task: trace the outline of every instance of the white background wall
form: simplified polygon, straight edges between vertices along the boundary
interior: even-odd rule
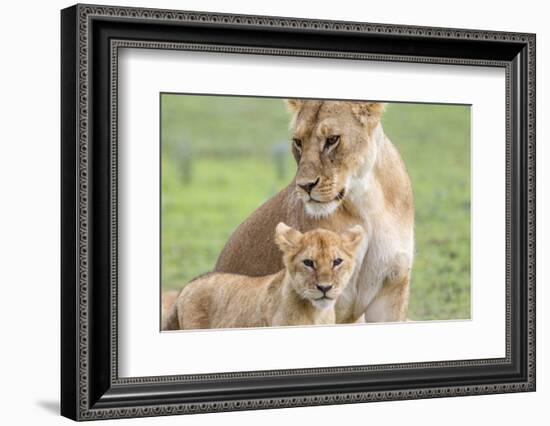
[[[0,299],[0,394],[2,424],[60,424],[69,422],[57,415],[59,400],[59,160],[59,9],[69,6],[71,2],[57,0],[45,2],[29,1],[6,2],[2,5],[0,81],[0,285],[2,293]],[[538,322],[538,389],[536,393],[363,404],[149,419],[119,420],[120,424],[168,424],[211,425],[220,423],[246,425],[290,424],[305,422],[327,425],[351,422],[359,424],[460,425],[487,423],[495,425],[516,425],[531,421],[535,424],[547,424],[549,415],[546,407],[550,400],[550,376],[548,343],[550,339],[550,317],[546,310],[549,299],[549,227],[546,218],[550,217],[548,190],[550,172],[546,164],[550,160],[548,143],[550,126],[545,118],[550,114],[548,79],[550,72],[550,30],[543,1],[477,1],[463,0],[459,2],[390,0],[384,2],[341,0],[334,2],[283,0],[270,1],[216,0],[106,1],[102,3],[180,9],[436,26],[533,32],[537,33],[538,185],[538,230],[537,235],[538,269],[537,308]]]

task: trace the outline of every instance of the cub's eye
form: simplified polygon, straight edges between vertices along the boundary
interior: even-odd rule
[[[343,262],[343,259],[339,258],[336,258],[333,262],[333,267],[335,267],[339,265]]]
[[[296,148],[299,151],[303,150],[302,149],[302,142],[301,140],[297,138],[293,138],[293,143]]]
[[[309,259],[304,259],[303,262],[304,265],[309,268],[314,269],[314,264],[313,260]]]
[[[337,145],[340,140],[340,136],[338,135],[332,135],[328,137],[327,138],[325,144],[325,149],[329,149],[334,146]]]

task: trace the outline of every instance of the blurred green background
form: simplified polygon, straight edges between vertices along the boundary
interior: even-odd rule
[[[289,116],[281,99],[161,94],[162,210],[161,230],[162,248],[161,272],[163,289],[180,288],[193,277],[213,269],[219,253],[234,229],[260,205],[290,182],[297,169],[289,149]],[[416,246],[412,277],[409,317],[414,320],[455,319],[470,318],[470,108],[466,106],[390,103],[383,118],[383,128],[403,157],[413,184],[416,214]]]

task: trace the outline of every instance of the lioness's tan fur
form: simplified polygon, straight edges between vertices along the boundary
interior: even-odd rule
[[[292,135],[302,145],[293,144],[293,153],[298,165],[296,177],[288,186],[261,206],[238,227],[226,244],[217,261],[216,271],[258,276],[274,273],[283,267],[278,250],[270,236],[277,223],[284,222],[303,232],[317,228],[340,232],[358,223],[369,231],[369,249],[360,248],[357,256],[358,262],[355,272],[336,305],[337,322],[374,321],[402,321],[406,319],[409,295],[410,277],[414,246],[414,210],[411,184],[403,162],[397,150],[384,133],[381,123],[384,105],[379,103],[305,100],[292,100],[287,103],[293,114]],[[311,190],[311,197],[298,185],[318,180],[318,184]],[[333,135],[341,137],[335,147],[325,148],[327,138]]]
[[[283,253],[284,269],[274,274],[261,277],[250,277],[236,274],[218,273],[208,274],[192,281],[183,289],[163,323],[164,330],[300,325],[335,324],[334,303],[352,275],[355,265],[355,251],[363,239],[363,228],[356,227],[340,235],[324,230],[313,230],[303,234],[281,223],[277,226],[275,242]],[[313,266],[308,266],[303,262],[307,260],[313,262]],[[335,264],[337,258],[341,263]]]
[[[179,294],[179,291],[175,290],[170,290],[162,293],[161,302],[161,317],[163,321],[168,316],[170,308],[172,307],[175,302]]]

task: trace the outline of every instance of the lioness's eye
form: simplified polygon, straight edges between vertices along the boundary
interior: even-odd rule
[[[330,135],[326,140],[325,145],[325,149],[327,149],[335,145],[339,142],[340,138],[340,136],[338,135]]]
[[[296,148],[300,151],[302,150],[302,142],[301,140],[297,138],[293,138],[293,142]]]
[[[314,269],[314,262],[310,259],[305,259],[304,261],[303,259],[303,264],[309,268]]]
[[[335,267],[339,265],[343,262],[343,259],[339,258],[336,258],[333,262],[333,267]]]

